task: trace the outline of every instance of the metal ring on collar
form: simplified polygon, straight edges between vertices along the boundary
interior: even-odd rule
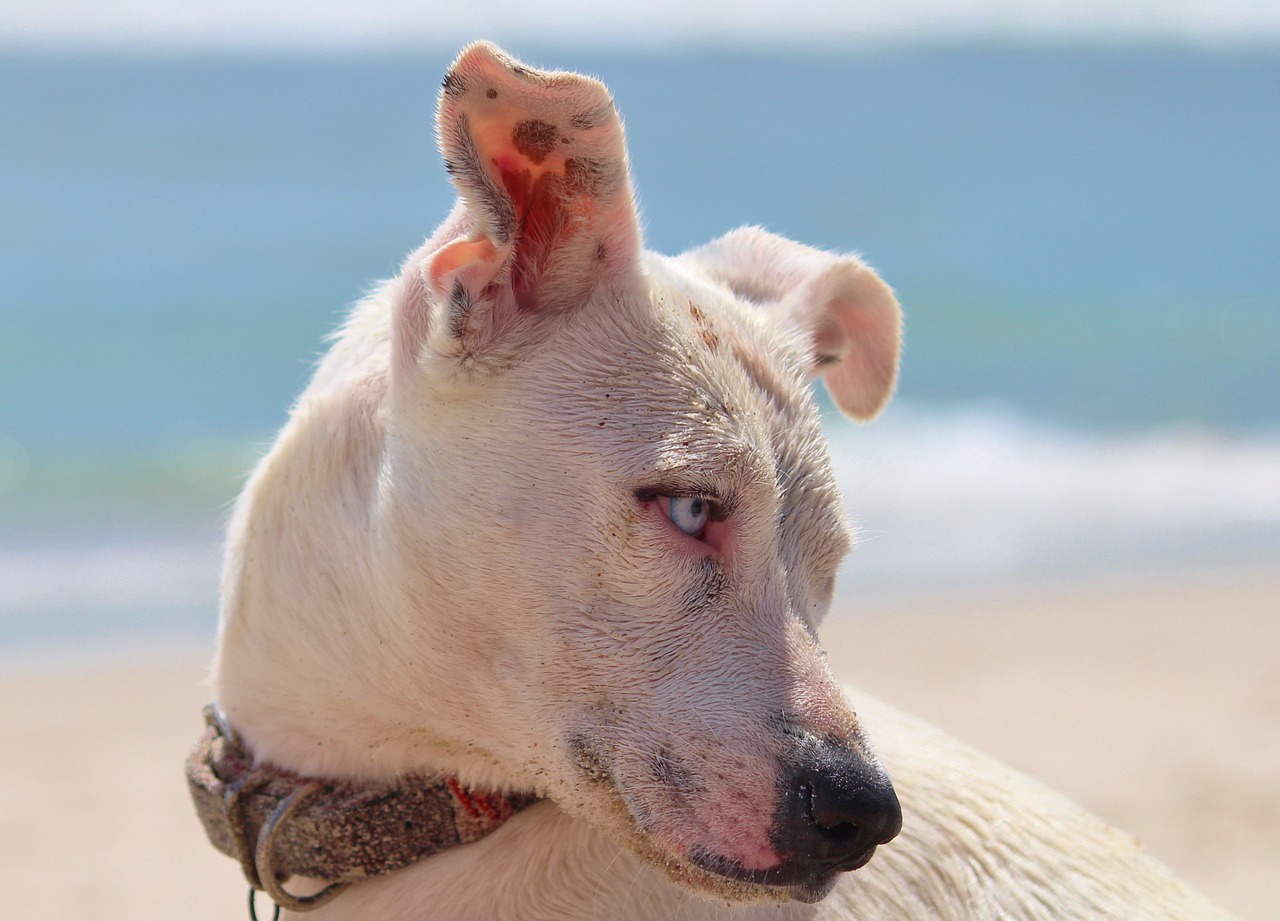
[[[225,796],[227,814],[230,820],[229,826],[238,860],[252,890],[262,888],[255,863],[255,856],[250,850],[241,819],[241,799],[269,781],[270,777],[268,772],[258,769],[241,778],[227,788]]]
[[[277,904],[277,918],[280,907],[295,912],[303,912],[315,909],[328,902],[349,886],[350,882],[333,882],[312,896],[295,896],[286,891],[275,873],[273,849],[275,833],[280,824],[292,814],[308,797],[324,788],[324,784],[318,781],[312,781],[299,787],[281,801],[260,829],[254,857],[257,874],[264,890]]]
[[[248,891],[248,908],[251,921],[260,921],[257,914],[255,900],[257,889],[250,887]],[[273,903],[273,912],[271,921],[279,921],[281,909],[279,903]]]

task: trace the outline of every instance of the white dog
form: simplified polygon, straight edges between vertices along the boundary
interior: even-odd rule
[[[441,147],[462,200],[435,235],[353,313],[241,498],[230,530],[212,727],[192,759],[192,785],[211,836],[285,907],[326,919],[905,918],[1222,918],[1121,835],[1046,790],[911,719],[855,695],[856,708],[832,677],[815,637],[850,538],[808,381],[820,374],[837,405],[856,420],[874,417],[895,387],[901,315],[890,289],[865,265],[748,228],[673,259],[643,251],[619,118],[603,85],[580,75],[531,71],[485,43],[466,48],[445,79],[437,114]]]

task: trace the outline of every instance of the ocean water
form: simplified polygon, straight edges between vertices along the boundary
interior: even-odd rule
[[[861,252],[896,287],[908,317],[900,396],[880,420],[862,428],[831,418],[832,446],[850,510],[864,536],[842,583],[845,598],[915,587],[1280,560],[1280,50],[1209,51],[1170,47],[967,46],[795,54],[596,52],[513,48],[532,62],[598,73],[611,85],[625,118],[650,247],[674,252],[749,222],[820,246]],[[0,67],[0,658],[182,642],[207,644],[215,621],[218,535],[225,510],[254,457],[266,447],[346,305],[391,271],[446,213],[452,198],[432,138],[433,98],[452,49],[408,54],[129,56],[5,54]]]

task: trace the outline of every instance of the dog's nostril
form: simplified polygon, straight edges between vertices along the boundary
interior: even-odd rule
[[[853,840],[858,835],[859,827],[852,823],[844,822],[837,825],[829,827],[825,826],[820,826],[828,839],[833,843],[839,845]]]
[[[804,803],[805,816],[815,825],[823,836],[833,844],[838,845],[851,841],[857,836],[859,829],[858,825],[842,816],[833,815],[827,810],[815,805],[815,796],[812,786],[802,783],[799,788],[799,794]]]

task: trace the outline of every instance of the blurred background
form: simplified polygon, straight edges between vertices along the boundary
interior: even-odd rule
[[[898,291],[908,319],[901,392],[887,414],[864,429],[833,418],[829,427],[849,508],[865,536],[842,585],[847,593],[1118,572],[1148,572],[1280,558],[1280,8],[1264,3],[1127,3],[1121,16],[1107,5],[963,0],[794,6],[659,3],[618,10],[575,1],[534,8],[494,1],[447,13],[413,4],[88,2],[0,7],[0,647],[8,661],[162,644],[207,647],[215,620],[218,530],[246,470],[269,442],[347,305],[400,262],[447,212],[453,197],[434,146],[432,119],[438,77],[464,41],[487,35],[535,64],[594,72],[607,80],[625,117],[650,247],[672,253],[749,222],[824,248],[860,251]]]
[[[8,908],[24,917],[243,917],[239,873],[202,841],[177,768],[199,725],[202,668],[214,646],[220,530],[246,472],[269,444],[348,304],[392,272],[447,213],[453,197],[434,144],[432,121],[439,78],[464,42],[487,36],[533,64],[595,73],[607,81],[624,116],[650,247],[672,253],[749,223],[828,249],[859,251],[897,290],[908,318],[899,397],[873,425],[826,419],[842,488],[863,537],[844,573],[837,610],[825,635],[837,671],[1032,772],[1146,840],[1160,857],[1248,919],[1280,918],[1274,869],[1280,856],[1280,192],[1280,6],[1270,1],[881,0],[798,3],[471,0],[465,4],[316,0],[0,0],[0,721],[11,756],[0,761],[0,855]]]

